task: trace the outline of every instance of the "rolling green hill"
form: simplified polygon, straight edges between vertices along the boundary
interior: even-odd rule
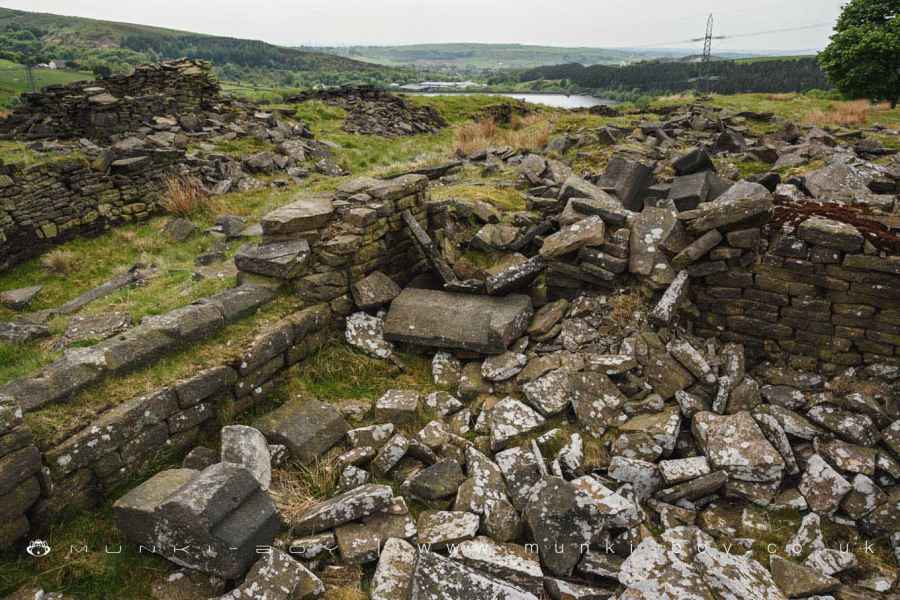
[[[16,61],[37,63],[59,58],[75,61],[80,69],[125,72],[133,65],[159,60],[186,57],[213,61],[221,78],[228,80],[292,87],[320,83],[378,83],[408,80],[408,73],[401,69],[380,66],[330,54],[273,45],[260,41],[208,35],[147,26],[0,8],[0,57]]]
[[[10,61],[0,59],[0,107],[6,107],[23,92],[31,91],[26,69],[23,65]],[[34,69],[33,74],[35,88],[39,89],[48,85],[63,84],[81,80],[91,79],[95,76],[90,72],[71,70],[58,70]]]
[[[641,55],[637,52],[611,49],[589,48],[570,48],[513,44],[481,44],[458,43],[454,44],[429,44],[394,46],[354,46],[343,48],[320,48],[324,51],[354,59],[394,66],[407,65],[430,67],[449,67],[483,69],[527,68],[551,64],[569,63],[596,64],[618,64],[635,60]]]
[[[322,51],[349,58],[390,66],[411,66],[442,69],[472,70],[526,69],[552,65],[577,63],[585,66],[598,65],[621,65],[649,59],[679,59],[685,55],[686,50],[661,48],[651,49],[623,49],[588,47],[564,47],[510,44],[443,43],[395,46],[360,46],[317,48]],[[747,54],[729,54],[726,58],[736,58]]]

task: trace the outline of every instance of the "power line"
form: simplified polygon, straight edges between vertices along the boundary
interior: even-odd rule
[[[728,39],[743,38],[767,35],[774,33],[781,33],[813,29],[824,27],[831,27],[832,23],[819,23],[808,25],[793,27],[738,34],[715,36],[711,39],[723,40]],[[700,42],[705,41],[705,37],[675,41],[629,46],[619,46],[618,49],[634,49],[658,47],[670,46]]]
[[[713,16],[711,13],[708,18],[706,32],[704,40],[704,47],[699,71],[700,71],[698,79],[698,88],[702,94],[705,92],[707,87],[704,82],[711,56],[713,33]]]

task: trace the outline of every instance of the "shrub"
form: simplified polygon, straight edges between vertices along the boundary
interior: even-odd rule
[[[817,109],[812,111],[806,115],[805,120],[808,123],[820,126],[830,125],[853,126],[862,126],[867,123],[873,106],[867,100],[859,100],[848,102],[839,102],[832,104],[827,110]]]
[[[207,203],[208,194],[198,179],[190,176],[178,176],[167,179],[165,186],[165,193],[162,203],[163,208],[171,214],[182,217],[187,217],[208,211],[209,207]]]
[[[56,249],[45,254],[41,259],[41,264],[46,270],[52,274],[62,276],[71,273],[76,265],[77,259],[75,253],[66,250]]]
[[[514,117],[509,128],[502,128],[492,119],[483,119],[479,121],[466,123],[457,129],[455,144],[458,153],[466,155],[481,151],[491,147],[508,146],[514,149],[529,150],[536,150],[544,147],[548,142],[552,129],[551,123],[543,116],[535,114],[522,117]]]

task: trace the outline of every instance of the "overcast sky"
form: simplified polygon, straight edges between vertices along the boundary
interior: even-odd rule
[[[707,13],[714,12],[716,35],[736,35],[834,23],[845,0],[638,0],[26,0],[8,2],[0,0],[0,5],[9,8],[145,24],[234,37],[251,38],[286,45],[386,45],[449,42],[482,42],[604,47],[661,45],[691,47],[682,41],[704,35]],[[758,35],[717,41],[714,50],[752,50],[821,49],[827,43],[830,26]]]

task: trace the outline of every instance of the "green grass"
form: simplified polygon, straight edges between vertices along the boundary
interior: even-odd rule
[[[432,193],[434,199],[438,200],[455,199],[461,199],[482,201],[490,204],[502,211],[522,211],[526,209],[526,203],[523,192],[511,186],[479,185],[468,181],[458,184],[454,184],[435,188]]]
[[[744,161],[735,161],[733,164],[738,170],[742,178],[750,178],[750,177],[767,173],[772,170],[772,165],[760,161],[746,160]]]
[[[10,61],[0,59],[0,106],[10,106],[22,93],[31,91],[27,76],[27,71],[23,65]],[[80,71],[39,69],[32,69],[35,86],[37,90],[49,85],[67,84],[74,81],[93,80],[95,76],[90,72]]]
[[[341,341],[336,341],[327,345],[302,361],[288,379],[285,391],[288,398],[313,398],[328,402],[338,402],[342,400],[375,400],[390,389],[413,389],[426,393],[443,389],[433,383],[431,375],[431,357],[400,352],[398,357],[405,367],[405,372],[398,373],[397,368],[390,362],[369,357],[356,351]]]
[[[0,275],[0,289],[12,289],[41,284],[43,288],[29,309],[34,311],[54,308],[99,285],[136,263],[154,265],[159,274],[140,286],[127,286],[82,308],[81,314],[100,314],[112,311],[129,313],[136,324],[145,316],[163,313],[234,285],[234,277],[216,278],[212,277],[198,281],[192,278],[195,257],[211,244],[211,240],[198,235],[180,245],[170,242],[160,230],[166,219],[158,218],[143,224],[126,226],[101,237],[74,240],[61,247],[75,256],[77,261],[70,274],[54,274],[43,267],[40,258],[30,260]],[[46,339],[18,347],[21,352],[9,352],[9,360],[0,362],[0,384],[25,375],[57,358],[58,353],[45,350]],[[6,308],[0,308],[0,319],[13,319],[17,313]],[[57,322],[51,333],[61,333],[65,325]],[[239,244],[231,242],[227,254],[232,255]]]
[[[336,156],[339,163],[354,175],[380,175],[402,164],[418,161],[425,161],[449,158],[448,148],[452,139],[452,132],[447,128],[436,134],[425,134],[395,138],[389,138],[378,136],[368,136],[346,133],[340,129],[346,117],[346,111],[319,101],[309,101],[295,106],[297,117],[309,125],[318,139],[327,140],[338,145]]]
[[[437,110],[451,125],[457,125],[477,117],[487,107],[499,104],[507,104],[515,101],[500,96],[484,95],[451,94],[438,96],[428,96],[413,94],[408,94],[403,96],[415,104],[423,106],[430,106]]]
[[[207,339],[183,345],[148,365],[125,375],[105,379],[77,393],[67,402],[48,406],[25,415],[26,422],[31,428],[38,446],[42,448],[52,447],[97,417],[101,412],[136,396],[154,391],[206,368],[234,362],[239,359],[244,350],[258,333],[298,309],[299,300],[295,297],[286,294],[259,309],[255,314],[228,325]]]
[[[43,558],[33,558],[23,552],[0,554],[0,595],[8,594],[25,585],[42,587],[46,590],[60,591],[79,600],[105,600],[113,596],[137,600],[150,598],[153,583],[162,579],[178,567],[162,558],[148,553],[138,553],[136,547],[125,545],[124,536],[115,525],[110,505],[100,510],[81,513],[54,526],[45,537],[51,546],[51,553]],[[69,553],[70,547],[80,548],[85,544],[89,551],[81,553]],[[121,554],[114,554],[121,544],[123,549]]]

